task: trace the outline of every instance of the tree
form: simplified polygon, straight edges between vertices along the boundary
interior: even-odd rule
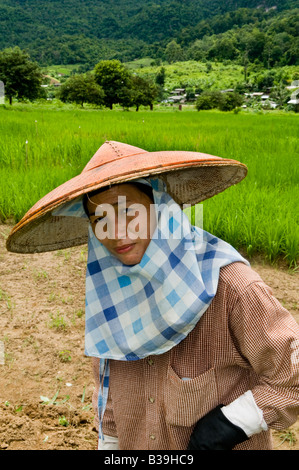
[[[209,53],[209,57],[212,58],[217,58],[221,60],[231,60],[235,58],[237,54],[237,50],[235,46],[235,41],[233,37],[232,37],[225,36],[221,38],[216,40],[214,46],[210,49]]]
[[[220,102],[218,106],[218,108],[222,111],[231,111],[236,108],[241,106],[243,103],[243,98],[240,94],[233,92],[229,92],[224,94],[223,98]]]
[[[254,82],[259,90],[262,90],[273,87],[275,80],[275,72],[271,70],[272,71],[266,71],[259,74],[254,78]]]
[[[126,86],[121,87],[119,91],[118,98],[118,102],[124,109],[128,109],[130,107],[134,105],[134,92],[132,87],[132,83],[127,83]]]
[[[294,37],[292,41],[292,43],[289,50],[285,52],[285,58],[286,64],[291,65],[297,65],[299,62],[298,56],[299,46],[299,37]]]
[[[211,36],[205,36],[204,38],[200,40],[196,40],[193,44],[191,44],[188,50],[188,55],[190,60],[195,60],[199,61],[207,58],[208,57],[210,52],[213,48],[215,44],[215,36],[209,37]]]
[[[0,52],[0,80],[4,82],[6,95],[9,99],[11,106],[13,98],[17,98],[19,100],[27,99],[32,100],[42,96],[44,91],[41,87],[42,79],[42,74],[37,64],[31,61],[29,55],[18,47],[8,48]]]
[[[100,105],[104,103],[104,93],[101,87],[96,83],[92,74],[76,74],[72,76],[62,85],[58,91],[57,96],[61,101],[66,102],[74,102],[81,105],[83,107],[84,103],[88,103]]]
[[[240,49],[245,52],[249,61],[253,61],[256,59],[261,59],[263,54],[266,42],[266,38],[264,33],[257,28],[254,28],[250,31],[247,30],[247,28],[243,28],[238,31]]]
[[[121,88],[119,95],[119,103],[123,108],[127,109],[132,106],[136,106],[136,111],[138,111],[141,105],[146,106],[150,106],[150,109],[153,109],[153,103],[157,96],[159,91],[159,86],[154,83],[147,80],[141,77],[136,75],[132,75],[130,82],[127,83],[127,86]]]
[[[161,67],[159,71],[156,76],[155,81],[155,82],[163,88],[165,84],[166,75],[166,71],[164,67]]]
[[[113,104],[119,103],[126,88],[130,88],[130,80],[131,76],[130,73],[120,61],[116,60],[103,60],[98,63],[95,67],[94,72],[95,80],[102,88],[105,94],[104,100],[104,104],[111,109],[113,108]]]
[[[222,93],[222,92],[215,90],[210,90],[208,91],[204,91],[198,98],[196,102],[196,107],[198,111],[202,110],[206,110],[218,108],[222,111],[230,111],[242,105],[243,101],[243,97],[239,93],[233,92]]]
[[[186,99],[187,103],[189,101],[195,101],[196,97],[196,95],[195,88],[191,87],[187,87],[186,90]]]
[[[173,40],[167,44],[165,51],[165,55],[168,62],[171,63],[181,61],[183,60],[183,52],[181,46],[174,40]]]
[[[138,111],[140,105],[146,106],[150,106],[151,110],[153,107],[153,103],[156,98],[158,94],[158,87],[153,83],[148,81],[141,77],[137,76],[132,76],[133,103],[136,107],[136,111]]]
[[[203,110],[207,110],[216,108],[220,105],[224,98],[223,99],[223,95],[224,94],[219,91],[214,91],[210,90],[212,91],[204,91],[197,99],[196,103],[196,107],[198,111]]]

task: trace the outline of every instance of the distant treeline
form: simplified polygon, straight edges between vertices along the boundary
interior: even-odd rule
[[[218,0],[187,0],[183,2],[176,0],[117,0],[87,0],[83,2],[79,0],[39,0],[0,0],[0,25],[2,32],[0,39],[0,49],[17,46],[28,51],[32,59],[37,61],[40,65],[63,64],[81,64],[90,69],[100,60],[115,59],[125,62],[143,57],[151,57],[157,60],[177,61],[184,60],[212,60],[257,61],[268,67],[284,65],[293,65],[299,63],[299,17],[298,0],[250,0],[230,0],[226,2]]]

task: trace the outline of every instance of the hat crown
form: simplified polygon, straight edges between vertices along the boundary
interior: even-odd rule
[[[140,154],[148,153],[147,151],[131,145],[114,141],[106,141],[97,151],[91,159],[83,169],[82,173],[89,171],[116,160],[125,158],[133,155]]]

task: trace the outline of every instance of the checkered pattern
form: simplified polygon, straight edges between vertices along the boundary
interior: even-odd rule
[[[62,216],[75,217],[88,218],[84,210],[82,202],[82,196],[80,196],[64,204],[56,209],[55,208],[52,212],[52,216]]]
[[[86,279],[86,314],[85,351],[86,355],[100,358],[100,377],[103,387],[99,396],[99,414],[103,416],[108,390],[109,367],[103,365],[105,359],[113,359],[123,361],[132,361],[142,359],[150,355],[163,354],[182,341],[190,333],[209,306],[216,293],[220,268],[236,261],[242,261],[248,264],[235,249],[225,242],[198,228],[190,225],[188,218],[165,190],[163,182],[158,179],[149,179],[153,192],[157,216],[157,226],[150,243],[140,263],[134,266],[123,265],[118,259],[110,255],[108,251],[97,239],[89,226],[88,257]],[[54,215],[82,216],[84,211],[81,202],[77,200],[56,211]]]

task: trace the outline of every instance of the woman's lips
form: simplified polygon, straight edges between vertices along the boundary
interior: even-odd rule
[[[115,251],[119,254],[125,253],[129,251],[133,248],[135,244],[126,244],[128,245],[123,245],[115,248]]]

